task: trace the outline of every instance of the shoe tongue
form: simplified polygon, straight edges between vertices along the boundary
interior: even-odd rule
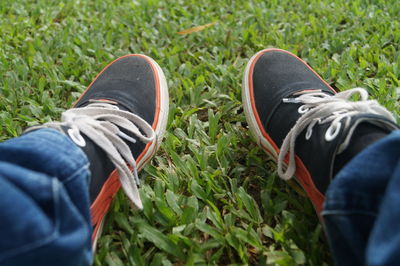
[[[334,163],[333,176],[334,176],[352,159],[362,151],[369,146],[380,139],[390,134],[390,130],[387,129],[386,126],[382,127],[375,124],[364,121],[357,124],[354,122],[354,126],[350,128],[348,136],[350,140],[349,144],[346,149],[340,152],[340,147],[335,157]]]
[[[354,133],[359,126],[361,124],[368,123],[375,126],[379,128],[383,131],[390,132],[398,128],[392,121],[386,119],[379,115],[371,114],[360,114],[352,117],[352,121],[351,125],[346,131],[343,141],[339,147],[338,146],[337,154],[341,153],[348,148],[349,145],[351,145],[350,141],[354,134]]]

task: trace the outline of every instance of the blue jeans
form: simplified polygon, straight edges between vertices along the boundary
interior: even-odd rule
[[[89,179],[88,161],[84,153],[66,137],[57,131],[49,129],[41,129],[0,144],[0,265],[90,265],[92,261],[91,244],[91,226],[89,210],[88,183]],[[397,131],[368,147],[345,166],[332,182],[327,192],[323,214],[325,227],[337,265],[382,265],[399,264],[400,257],[400,131]]]
[[[90,265],[92,261],[91,240],[91,223],[89,210],[88,183],[89,174],[87,157],[79,148],[64,135],[54,130],[48,129],[41,129],[0,144],[0,265]]]
[[[323,214],[325,227],[336,264],[341,265],[400,265],[400,130],[398,130],[369,146],[349,162],[334,178],[327,191]]]

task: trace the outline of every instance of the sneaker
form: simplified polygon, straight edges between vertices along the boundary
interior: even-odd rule
[[[131,54],[119,58],[106,66],[92,82],[71,109],[65,111],[62,115],[61,122],[51,122],[37,127],[29,128],[31,130],[42,127],[49,127],[57,129],[71,138],[86,154],[90,162],[91,177],[90,186],[91,211],[93,228],[92,243],[94,249],[101,233],[105,217],[118,190],[122,187],[132,206],[137,209],[143,209],[138,190],[139,180],[137,173],[153,156],[159,147],[166,129],[168,114],[168,91],[166,79],[161,68],[154,60],[147,56],[139,54]]]
[[[251,58],[247,65],[244,75],[242,93],[242,97],[246,119],[249,127],[257,142],[278,164],[278,174],[282,179],[287,180],[293,177],[299,182],[312,202],[318,214],[322,209],[325,192],[334,175],[334,164],[336,155],[341,154],[349,145],[350,140],[356,128],[362,123],[372,124],[389,133],[397,128],[394,117],[383,107],[373,100],[368,100],[368,94],[364,89],[356,88],[338,93],[309,66],[302,60],[288,51],[273,48],[260,51]],[[359,95],[360,100],[356,102],[350,100],[355,95]]]

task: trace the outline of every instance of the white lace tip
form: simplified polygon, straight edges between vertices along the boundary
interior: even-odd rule
[[[140,194],[136,186],[130,187],[126,187],[123,185],[122,187],[124,191],[126,196],[128,197],[129,203],[131,208],[135,210],[141,210],[143,209],[143,205],[140,196]]]
[[[133,138],[129,136],[121,131],[120,131],[116,134],[119,136],[123,138],[132,143],[136,143],[136,139]]]
[[[136,167],[133,167],[133,168],[132,172],[135,179],[136,184],[139,186],[140,184],[140,178],[139,180],[138,173]]]
[[[300,103],[300,100],[296,98],[283,98],[282,101],[284,103]]]
[[[139,210],[139,211],[143,210],[143,205],[140,199],[136,201],[131,201],[130,199],[129,203],[131,208],[135,210]]]

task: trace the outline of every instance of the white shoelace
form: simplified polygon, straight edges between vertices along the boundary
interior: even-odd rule
[[[77,145],[82,147],[86,145],[85,141],[81,134],[82,133],[90,139],[104,151],[115,166],[118,171],[122,188],[127,196],[137,209],[143,208],[138,189],[139,181],[136,162],[129,147],[124,141],[124,139],[135,144],[136,139],[129,136],[121,131],[120,128],[132,134],[144,143],[149,143],[155,139],[155,133],[152,127],[144,120],[140,117],[127,111],[120,110],[117,106],[107,103],[94,101],[86,107],[70,109],[62,113],[61,122],[51,122],[38,126],[29,128],[27,131],[34,130],[40,128],[55,128],[59,130],[61,126],[65,126],[69,127],[68,134]],[[132,171],[128,167],[132,166]]]
[[[291,129],[283,141],[278,158],[278,175],[285,180],[292,178],[296,171],[295,154],[295,143],[298,136],[303,130],[307,128],[306,135],[307,140],[312,136],[313,127],[317,124],[330,123],[325,135],[325,141],[333,141],[338,135],[342,127],[346,130],[350,125],[351,117],[358,114],[365,113],[380,115],[391,121],[395,122],[395,119],[391,113],[383,107],[375,100],[368,100],[368,92],[362,88],[356,88],[338,93],[334,95],[329,95],[324,93],[320,90],[316,91],[302,91],[295,94],[296,98],[284,98],[283,103],[303,103],[297,111],[302,115]],[[339,147],[338,154],[346,149],[355,128],[354,124],[343,142]],[[355,102],[349,99],[356,94],[360,95],[360,100]],[[289,152],[289,158],[286,170],[284,170],[284,159]]]

